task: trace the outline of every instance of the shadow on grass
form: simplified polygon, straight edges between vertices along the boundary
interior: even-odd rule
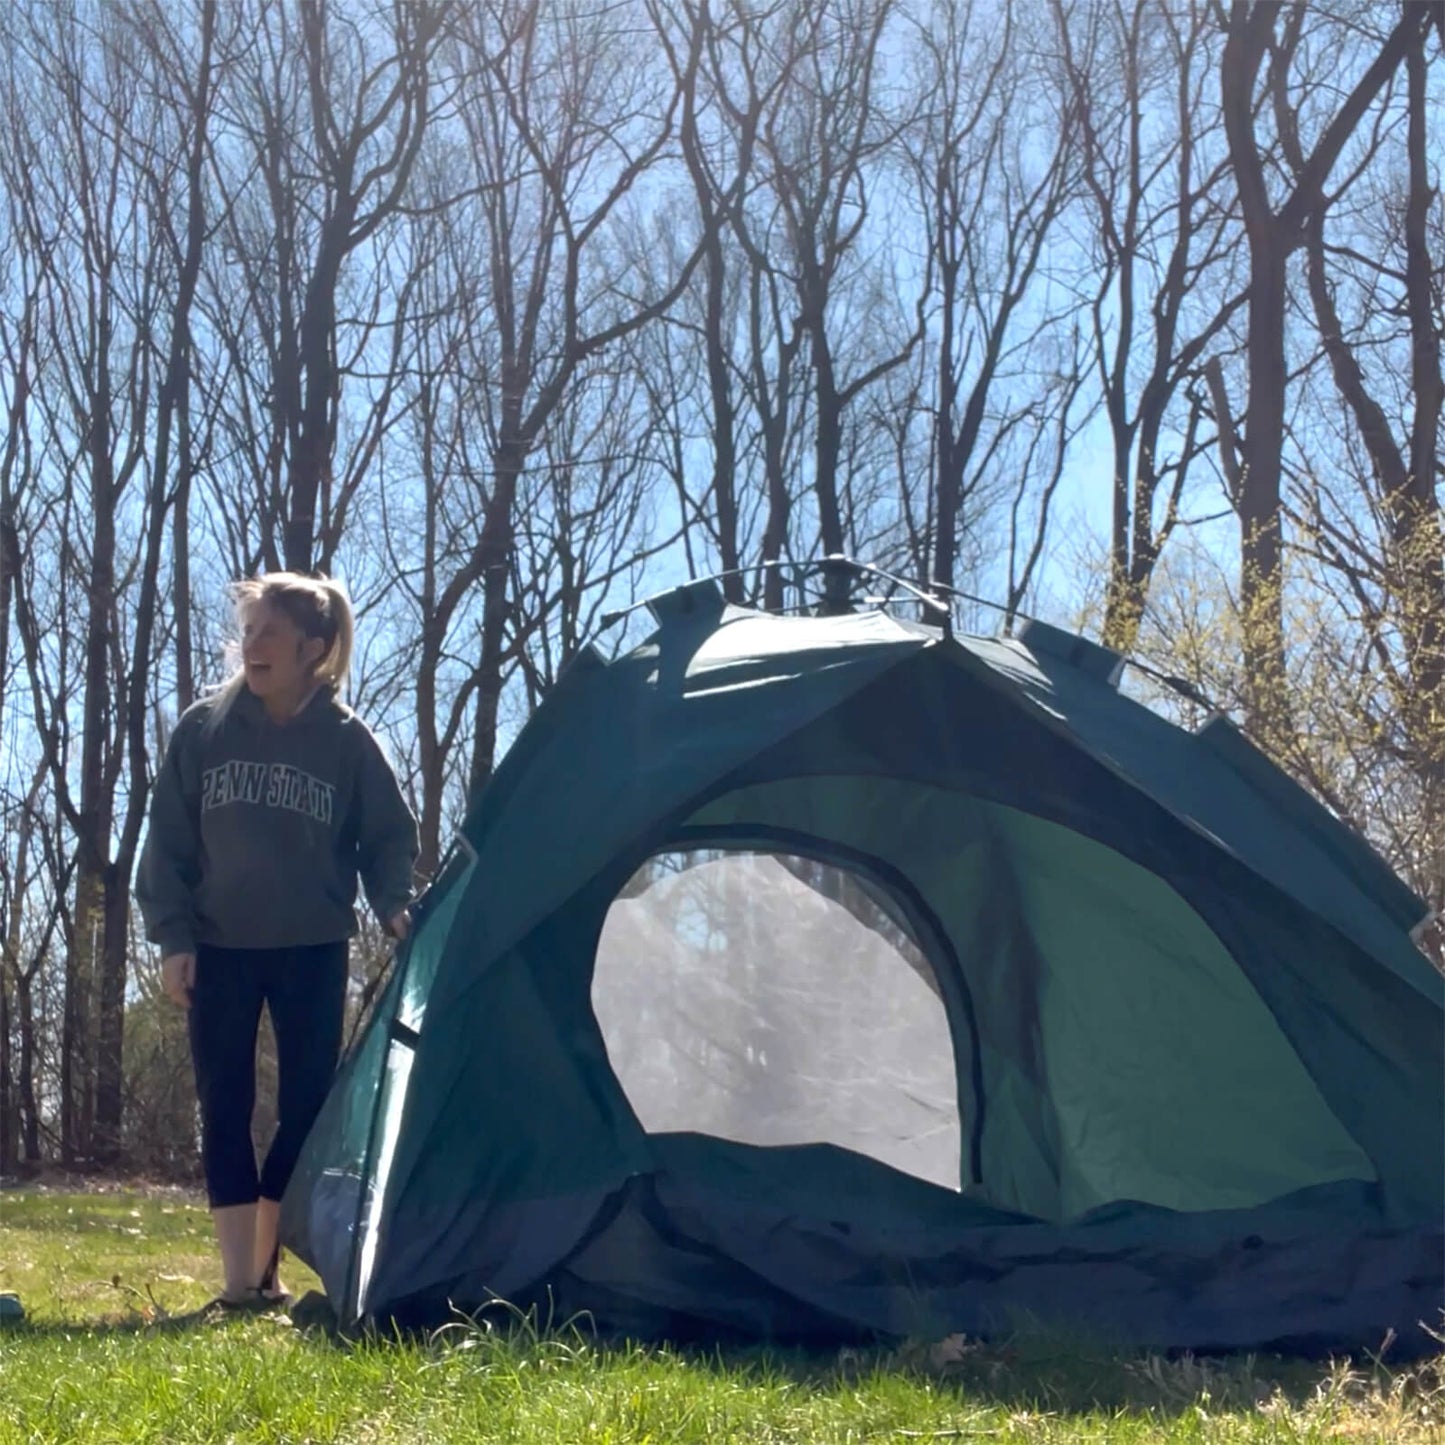
[[[1133,1350],[1042,1328],[1026,1328],[1006,1339],[983,1341],[957,1336],[939,1341],[822,1349],[774,1345],[641,1342],[592,1330],[584,1319],[553,1325],[540,1324],[538,1314],[499,1306],[429,1331],[342,1331],[325,1296],[312,1290],[286,1310],[219,1310],[212,1304],[174,1315],[135,1300],[127,1317],[107,1321],[19,1323],[9,1331],[51,1337],[92,1335],[164,1336],[226,1329],[251,1320],[294,1331],[318,1349],[382,1349],[401,1340],[443,1353],[465,1348],[473,1365],[483,1368],[489,1355],[515,1360],[545,1354],[555,1363],[570,1359],[593,1370],[635,1364],[641,1355],[764,1389],[781,1383],[822,1395],[865,1390],[899,1380],[925,1384],[934,1394],[953,1397],[961,1409],[993,1408],[1041,1414],[1146,1414],[1161,1418],[1267,1408],[1299,1410],[1324,1404],[1396,1411],[1397,1418],[1445,1426],[1445,1353],[1407,1364],[1390,1362],[1387,1353],[1350,1359],[1309,1359],[1270,1354],[1201,1355]]]
[[[721,1368],[775,1378],[782,1371],[789,1379],[824,1389],[863,1383],[880,1376],[902,1376],[927,1382],[932,1390],[955,1395],[960,1403],[1042,1413],[1150,1412],[1168,1415],[1193,1411],[1203,1400],[1221,1409],[1249,1409],[1278,1398],[1296,1409],[1317,1396],[1339,1367],[1325,1362],[1259,1356],[1173,1357],[1137,1351],[1101,1349],[1098,1345],[1040,1333],[987,1342],[954,1338],[929,1344],[914,1341],[893,1348],[845,1349],[825,1358],[808,1352],[724,1352],[716,1357]]]
[[[332,1310],[322,1295],[312,1292],[290,1305],[245,1306],[223,1305],[217,1298],[191,1310],[170,1311],[151,1297],[124,1285],[118,1287],[129,1297],[126,1315],[96,1320],[19,1320],[10,1322],[0,1337],[63,1338],[109,1336],[157,1336],[220,1329],[239,1323],[261,1320],[342,1342]]]
[[[826,1394],[901,1378],[923,1383],[935,1394],[953,1397],[961,1409],[998,1408],[1013,1414],[1082,1415],[1149,1415],[1162,1418],[1259,1410],[1350,1409],[1433,1427],[1445,1427],[1445,1355],[1393,1365],[1382,1357],[1310,1359],[1268,1354],[1193,1355],[1103,1348],[1100,1344],[1039,1330],[989,1342],[954,1337],[943,1341],[824,1352],[770,1348],[674,1349],[673,1354],[700,1367],[763,1383],[780,1380]],[[604,1352],[628,1347],[609,1343]]]
[[[1013,1412],[1184,1415],[1199,1411],[1244,1411],[1266,1406],[1296,1410],[1325,1401],[1393,1402],[1393,1406],[1445,1426],[1445,1352],[1419,1361],[1392,1361],[1388,1340],[1377,1353],[1351,1358],[1308,1358],[1262,1353],[1208,1355],[1150,1351],[1030,1324],[1005,1339],[986,1341],[956,1336],[947,1339],[825,1349],[743,1343],[645,1343],[591,1329],[584,1317],[569,1322],[548,1321],[546,1314],[499,1305],[476,1316],[460,1315],[443,1329],[403,1336],[444,1348],[572,1355],[602,1365],[635,1361],[640,1353],[745,1383],[775,1386],[779,1381],[823,1395],[903,1379],[926,1384],[933,1393],[954,1395],[961,1407],[995,1407]]]
[[[137,1312],[119,1319],[26,1321],[10,1325],[0,1333],[0,1340],[9,1337],[68,1339],[80,1337],[165,1335],[221,1328],[246,1320],[267,1319],[289,1324],[283,1312],[223,1311],[207,1305],[193,1310],[177,1313],[162,1313],[152,1316]]]

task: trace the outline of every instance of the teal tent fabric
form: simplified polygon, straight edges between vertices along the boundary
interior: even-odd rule
[[[1039,1313],[1159,1347],[1374,1348],[1391,1329],[1406,1347],[1445,1306],[1445,982],[1409,940],[1424,907],[1368,847],[1222,722],[1186,733],[1119,692],[1113,655],[1036,624],[1019,640],[955,638],[882,612],[783,618],[728,607],[705,582],[661,600],[652,637],[614,662],[585,651],[544,703],[471,808],[455,855],[423,901],[415,933],[314,1131],[282,1210],[286,1241],[316,1267],[343,1316],[423,1324],[496,1298],[584,1309],[602,1324],[646,1334],[843,1338],[931,1329],[987,1332]],[[877,1048],[877,1077],[839,1064]]]

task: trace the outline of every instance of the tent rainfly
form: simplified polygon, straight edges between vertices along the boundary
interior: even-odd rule
[[[1034,622],[1010,640],[963,637],[880,610],[788,617],[738,609],[708,580],[653,599],[654,633],[616,661],[581,653],[479,794],[316,1124],[283,1205],[283,1240],[318,1272],[342,1321],[424,1327],[498,1299],[645,1337],[821,1341],[1007,1332],[1030,1319],[1152,1348],[1329,1350],[1429,1346],[1445,1301],[1445,981],[1410,939],[1425,907],[1368,847],[1219,717],[1190,733],[1120,692],[1117,655]]]

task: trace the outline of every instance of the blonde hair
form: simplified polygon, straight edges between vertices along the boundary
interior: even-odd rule
[[[351,665],[355,636],[355,621],[351,602],[344,585],[334,579],[283,571],[233,582],[228,590],[240,621],[249,608],[262,602],[283,614],[305,637],[320,639],[326,648],[312,670],[316,680],[338,694],[345,690]]]

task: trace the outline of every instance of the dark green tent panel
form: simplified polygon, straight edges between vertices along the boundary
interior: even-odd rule
[[[573,1311],[637,1334],[833,1339],[904,1333],[997,1332],[1039,1318],[1158,1348],[1375,1348],[1388,1333],[1423,1348],[1445,1305],[1445,983],[1409,937],[1425,910],[1376,855],[1219,718],[1192,735],[1121,694],[1112,653],[1036,623],[1015,640],[958,639],[882,612],[783,618],[727,607],[711,582],[662,598],[650,640],[611,664],[585,652],[545,702],[479,797],[311,1137],[282,1209],[285,1241],[318,1270],[341,1316],[426,1325],[497,1298]]]

